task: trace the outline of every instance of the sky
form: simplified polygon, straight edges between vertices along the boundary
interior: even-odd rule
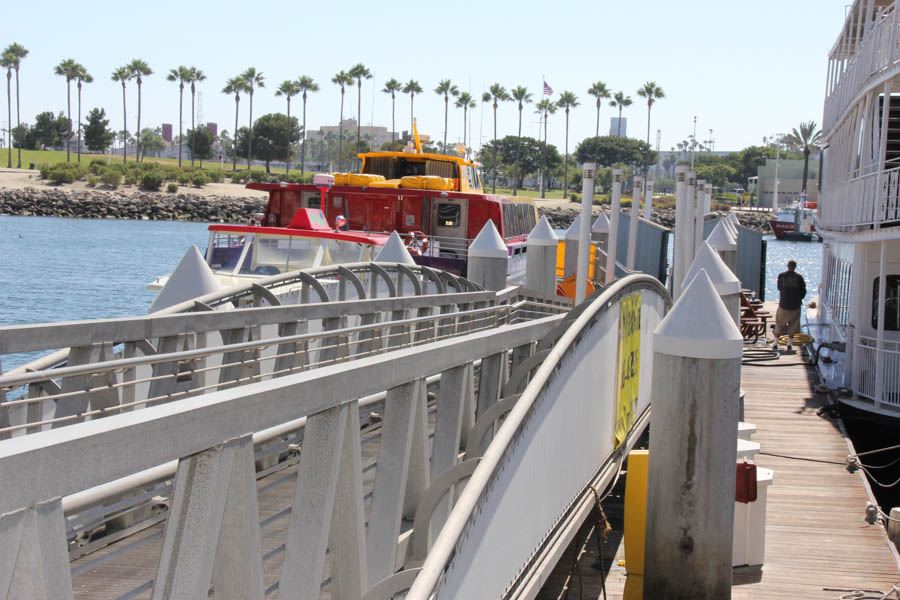
[[[17,41],[30,51],[20,70],[22,121],[31,123],[38,112],[66,110],[66,82],[52,71],[60,61],[73,57],[95,77],[83,90],[83,116],[93,107],[104,107],[114,127],[122,128],[122,89],[109,78],[114,69],[139,57],[155,71],[143,84],[142,127],[173,123],[177,132],[178,85],[165,79],[169,69],[182,65],[199,67],[208,78],[199,85],[202,122],[216,122],[230,133],[234,127],[234,98],[221,93],[227,79],[252,66],[265,75],[265,87],[254,94],[253,117],[286,110],[285,98],[273,96],[281,81],[311,75],[321,88],[308,99],[307,120],[309,130],[339,122],[340,91],[330,80],[335,73],[362,61],[374,75],[362,87],[362,123],[391,127],[391,96],[380,92],[386,79],[417,80],[425,92],[413,102],[419,131],[441,140],[444,127],[444,100],[432,91],[446,77],[477,99],[494,82],[509,89],[523,84],[540,100],[543,79],[552,87],[554,101],[564,89],[575,93],[581,104],[569,113],[569,152],[584,138],[594,135],[597,115],[595,99],[586,92],[593,82],[602,81],[613,91],[624,91],[635,102],[624,110],[630,137],[647,138],[647,104],[635,93],[646,81],[655,81],[666,93],[651,109],[651,145],[660,129],[660,149],[665,151],[692,134],[695,115],[698,141],[713,139],[715,150],[736,150],[762,142],[762,137],[789,131],[803,121],[822,121],[827,56],[839,32],[849,0],[761,0],[753,3],[730,0],[646,0],[640,3],[605,0],[552,4],[531,1],[365,2],[211,3],[158,0],[135,11],[130,3],[101,1],[83,2],[3,2],[0,22],[16,24],[0,32],[0,48]],[[491,106],[480,103],[470,113],[473,146],[491,140],[493,123]],[[518,107],[510,101],[497,108],[497,136],[516,135]],[[558,113],[549,119],[548,140],[564,152],[565,114]],[[447,142],[462,141],[462,112],[450,105]],[[409,96],[401,93],[396,100],[397,131],[409,128]],[[538,119],[531,104],[523,112],[522,135],[538,136]],[[127,88],[128,129],[136,129],[136,84]],[[619,114],[605,102],[600,112],[601,136],[610,130],[610,118]],[[356,86],[346,92],[344,118],[357,115]],[[0,125],[7,127],[6,95],[0,96]],[[185,95],[184,126],[190,128],[190,94]],[[249,103],[242,96],[240,123],[247,124]],[[292,100],[292,115],[299,115],[300,99]]]

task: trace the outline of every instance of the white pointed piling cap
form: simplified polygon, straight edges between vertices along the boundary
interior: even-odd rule
[[[535,246],[552,246],[554,247],[558,245],[558,238],[549,223],[546,217],[542,216],[527,238],[526,244],[528,247]]]
[[[374,262],[412,264],[416,264],[396,230],[392,232],[387,241],[375,258]]]
[[[501,258],[508,259],[509,255],[508,249],[492,220],[488,220],[482,229],[470,245],[468,249],[468,257]]]
[[[194,298],[219,290],[221,286],[195,244],[191,245],[157,296],[151,304],[148,312],[155,312]]]
[[[575,219],[567,230],[565,234],[564,239],[569,240],[578,240],[580,232],[580,225],[581,215],[579,214]]]
[[[700,270],[688,287],[682,292],[681,296],[655,330],[653,341],[653,351],[674,356],[704,359],[729,359],[742,357],[743,342],[740,331],[716,291],[705,270]]]
[[[732,272],[718,254],[708,242],[704,241],[698,250],[695,259],[686,273],[682,290],[686,289],[701,270],[705,271],[720,296],[739,294],[741,289],[740,281]]]
[[[715,250],[720,252],[725,251],[737,251],[737,246],[735,240],[724,220],[719,220],[706,240],[706,242]]]
[[[601,211],[600,215],[598,217],[594,222],[591,228],[591,233],[604,234],[608,234],[610,229],[610,223],[608,218],[605,213]]]

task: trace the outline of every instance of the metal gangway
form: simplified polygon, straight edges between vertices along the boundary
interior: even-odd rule
[[[416,281],[445,282],[444,293],[359,299],[281,306],[261,306],[267,294],[249,285],[250,307],[208,311],[200,301],[167,314],[61,325],[40,335],[26,326],[0,329],[0,354],[46,348],[70,347],[67,358],[0,376],[8,422],[0,450],[0,596],[11,598],[206,598],[388,598],[405,593],[414,598],[532,597],[593,504],[593,494],[616,477],[623,457],[648,422],[652,358],[650,335],[671,304],[666,292],[654,277],[632,274],[572,310],[564,303],[517,287],[497,292],[472,290],[431,269],[414,272]],[[633,403],[616,403],[623,299],[632,307],[638,297],[640,390]],[[625,418],[627,435],[616,442],[617,414]],[[398,267],[394,281],[410,274]]]

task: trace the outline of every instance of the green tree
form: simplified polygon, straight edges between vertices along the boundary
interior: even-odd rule
[[[140,138],[140,145],[142,156],[147,153],[158,156],[166,147],[165,141],[158,132],[150,128],[145,128],[141,131]]]
[[[443,96],[445,104],[445,114],[444,125],[443,146],[446,151],[448,120],[449,98],[453,96],[455,97],[459,95],[459,89],[452,83],[450,79],[440,80],[438,86],[433,90],[438,96]]]
[[[392,103],[392,126],[391,130],[392,138],[391,143],[394,142],[396,133],[395,120],[395,103],[396,93],[402,90],[402,84],[394,78],[390,78],[384,85],[382,92],[390,95]]]
[[[530,137],[507,136],[494,142],[493,140],[484,145],[479,153],[478,158],[485,168],[494,169],[494,154],[497,154],[497,168],[506,172],[516,188],[523,188],[525,176],[538,172],[541,167],[542,163],[546,163],[548,170],[556,169],[562,161],[561,157],[555,147]]]
[[[363,63],[358,63],[349,69],[349,75],[356,80],[358,91],[358,107],[357,130],[356,144],[359,148],[361,137],[360,138],[361,125],[361,88],[363,79],[371,79],[372,75],[368,68]]]
[[[565,149],[564,168],[563,185],[564,195],[568,194],[568,181],[567,174],[569,161],[568,160],[568,133],[569,113],[570,109],[579,106],[578,98],[572,91],[564,91],[557,102],[557,106],[564,109],[566,117],[565,136]]]
[[[78,71],[76,75],[77,84],[78,124],[77,158],[77,161],[80,165],[81,153],[82,131],[82,118],[81,114],[82,98],[82,89],[83,83],[90,83],[93,81],[93,77],[88,73],[85,67],[79,64],[78,67]]]
[[[287,103],[287,117],[290,121],[290,105],[291,97],[295,96],[300,93],[300,88],[298,82],[293,80],[284,80],[276,91],[274,96],[285,96]],[[290,166],[290,153],[289,153],[286,164],[286,174],[289,174]],[[289,144],[293,144],[293,139],[289,139]]]
[[[15,72],[16,88],[17,126],[21,125],[20,90],[19,75],[21,62],[28,54],[28,50],[18,43],[12,43],[2,53],[4,66],[9,63]],[[21,155],[21,147],[19,147],[17,164],[17,168],[22,168]],[[8,75],[8,86],[9,84],[9,73]]]
[[[739,154],[739,161],[740,167],[736,176],[741,183],[745,183],[749,177],[756,176],[758,167],[764,165],[767,158],[776,159],[776,148],[767,146],[750,146],[743,149]],[[781,153],[781,159],[787,159],[792,157],[799,158],[799,155],[791,155],[787,153]]]
[[[710,183],[715,186],[724,188],[729,182],[734,180],[737,172],[733,167],[720,163],[715,164],[695,164],[695,172],[698,180],[702,179]]]
[[[128,65],[125,65],[115,70],[112,75],[112,80],[120,83],[122,87],[123,107],[123,121],[124,125],[123,130],[125,136],[125,140],[122,145],[123,159],[123,163],[127,163],[127,121],[126,98],[126,85],[128,80],[132,78],[132,73]]]
[[[61,111],[58,117],[48,110],[35,116],[35,125],[29,129],[29,133],[33,135],[34,143],[29,142],[26,146],[30,147],[33,145],[38,148],[48,148],[58,146],[67,136],[70,128],[68,119]]]
[[[15,61],[13,55],[6,50],[0,57],[0,67],[7,69],[6,77],[7,81],[8,119],[7,123],[11,125],[12,121],[11,116],[11,110],[12,106],[11,99],[11,86],[12,72],[15,65]],[[9,138],[7,147],[8,149],[8,161],[7,168],[12,168],[11,153],[12,155],[12,135],[11,133],[12,127],[8,125]]]
[[[71,82],[76,79],[80,66],[75,60],[70,58],[62,61],[54,68],[54,75],[65,77],[67,88],[67,116],[69,121],[69,125],[65,134],[66,146],[66,157],[67,163],[70,162],[70,144],[72,132],[71,123]]]
[[[84,138],[85,144],[90,151],[95,152],[101,152],[110,146],[112,142],[114,134],[109,128],[109,121],[103,108],[94,108],[89,113],[84,128]]]
[[[195,155],[200,161],[199,165],[202,170],[202,162],[204,158],[209,159],[213,158],[213,146],[215,139],[211,132],[205,124],[188,131],[188,137],[189,143],[192,149],[192,159]]]
[[[301,152],[301,174],[305,174],[305,156],[307,131],[306,120],[306,111],[308,92],[315,92],[319,91],[319,87],[312,77],[304,75],[300,77],[297,82],[302,95],[303,105],[302,139]]]
[[[542,117],[544,126],[544,144],[547,145],[547,123],[549,115],[555,113],[557,105],[548,98],[544,98],[535,105],[535,113]],[[545,176],[547,165],[542,165],[540,171],[540,186],[541,198],[545,198]]]
[[[489,87],[489,92],[484,94],[483,101],[492,100],[493,116],[493,138],[495,142],[497,138],[497,110],[499,102],[512,100],[503,86],[497,82]],[[496,179],[497,173],[496,168],[493,170],[492,193],[496,193]]]
[[[518,124],[517,137],[521,140],[522,116],[522,112],[525,104],[532,102],[532,94],[523,86],[519,86],[512,89],[510,93],[511,97],[518,104]],[[513,195],[516,195],[517,190],[522,179],[518,173],[514,179],[517,183],[513,190]],[[518,153],[518,149],[515,164],[519,166]]]
[[[299,126],[296,118],[288,119],[285,115],[277,113],[263,115],[254,124],[253,137],[257,142],[252,150],[254,159],[266,161],[266,172],[270,173],[270,162],[274,160],[286,160],[290,151],[290,145],[289,140],[296,137],[299,133]],[[249,132],[246,128],[242,128],[236,137],[236,145],[242,156],[246,155],[250,152],[249,139]]]
[[[39,149],[39,143],[33,128],[26,123],[17,125],[13,128],[11,133],[13,144],[17,149],[35,150]]]
[[[196,130],[195,113],[196,83],[204,81],[206,78],[205,74],[198,68],[191,66],[189,70],[190,79],[189,77],[191,93],[191,109],[192,129]],[[193,167],[197,151],[192,142],[191,147],[191,166]],[[251,105],[252,103],[252,92],[251,94]]]
[[[137,85],[138,93],[137,127],[137,131],[141,133],[142,97],[142,89],[143,77],[149,76],[153,74],[152,70],[146,62],[140,59],[133,59],[128,66],[132,76],[135,80]],[[140,162],[142,158],[141,134],[136,137],[136,161]]]
[[[249,96],[249,118],[250,128],[249,130],[250,136],[248,140],[248,170],[251,168],[250,157],[255,129],[252,117],[254,88],[264,88],[264,77],[262,72],[258,72],[254,67],[249,67],[241,76],[244,80]]]
[[[623,108],[630,106],[632,103],[630,96],[626,96],[621,90],[613,95],[613,100],[609,103],[611,107],[618,108],[619,116],[617,131],[617,137],[621,137],[621,117]]]
[[[468,147],[466,142],[467,122],[467,113],[468,109],[476,107],[476,103],[469,92],[461,92],[455,102],[455,107],[463,109],[464,120],[463,123],[463,144],[466,149],[466,158],[468,155]]]
[[[802,180],[802,194],[805,196],[807,188],[809,156],[812,150],[819,150],[821,141],[822,132],[817,129],[817,125],[814,121],[800,122],[799,128],[793,128],[791,133],[786,136],[784,141],[795,148],[799,149],[802,153],[804,158],[804,164]]]
[[[179,126],[178,141],[179,145],[178,162],[179,169],[182,164],[182,158],[183,136],[182,130],[183,116],[183,92],[185,83],[190,81],[191,73],[190,68],[181,65],[170,70],[167,76],[167,81],[178,82],[179,92]]]
[[[618,165],[634,168],[642,168],[656,163],[658,154],[645,142],[631,138],[615,136],[600,136],[581,140],[574,153],[575,158],[579,163],[594,162],[600,167],[611,167]]]
[[[600,110],[604,99],[610,98],[610,92],[605,83],[601,81],[596,81],[587,91],[588,94],[595,97],[596,101],[597,116],[596,119],[596,129],[595,136],[599,137],[599,124]]]
[[[414,95],[422,93],[423,90],[418,82],[412,79],[411,79],[402,87],[402,92],[410,95],[411,122],[410,131],[410,136],[412,137],[414,129],[415,118],[414,117]]]
[[[234,93],[235,103],[235,131],[238,131],[239,106],[240,96],[240,92],[247,90],[243,79],[239,76],[227,80],[226,86],[222,89],[222,93],[230,95]],[[233,167],[232,171],[236,170],[237,153],[232,146]]]
[[[353,77],[345,71],[341,70],[332,77],[331,82],[340,87],[341,97],[338,142],[338,170],[343,171],[343,163],[342,159],[343,155],[343,111],[346,86],[354,83]]]

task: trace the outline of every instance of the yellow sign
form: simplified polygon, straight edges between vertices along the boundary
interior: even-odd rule
[[[620,316],[619,323],[616,400],[615,444],[618,448],[635,422],[638,399],[638,389],[640,374],[640,333],[641,311],[641,295],[639,291],[623,299],[620,304]]]

